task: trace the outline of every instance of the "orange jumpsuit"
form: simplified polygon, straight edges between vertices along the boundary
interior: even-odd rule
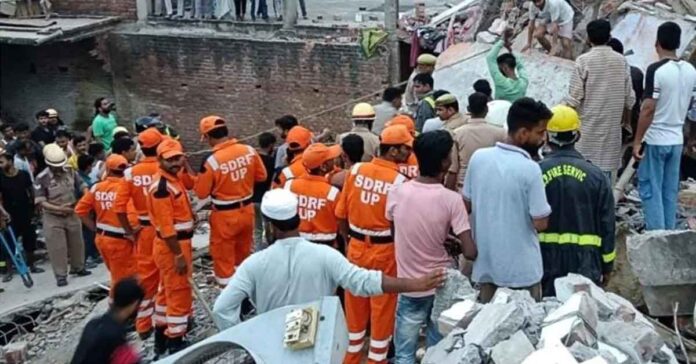
[[[290,165],[282,169],[276,178],[273,183],[273,188],[283,188],[288,180],[293,179],[306,174],[306,170],[302,163],[302,154],[300,151],[293,159]]]
[[[192,290],[189,280],[192,276],[192,254],[191,239],[193,235],[194,221],[194,216],[187,193],[191,179],[186,176],[173,176],[160,169],[154,178],[148,190],[147,201],[147,209],[152,224],[156,231],[153,253],[155,263],[160,273],[161,286],[156,298],[156,307],[162,307],[166,313],[167,328],[165,332],[167,337],[172,338],[185,336],[189,318],[192,312]],[[187,263],[187,273],[182,275],[177,274],[175,270],[175,255],[171,252],[164,239],[172,236],[176,237],[180,245],[182,253]]]
[[[78,216],[84,217],[89,215],[92,210],[96,212],[96,232],[95,243],[103,258],[110,275],[111,288],[115,286],[117,282],[125,278],[136,275],[137,271],[133,261],[135,254],[134,243],[125,238],[125,232],[118,219],[114,206],[117,194],[125,188],[125,182],[122,178],[114,177],[108,177],[93,185],[90,189],[80,200],[75,207],[75,211]]]
[[[399,172],[405,176],[409,179],[413,179],[419,175],[419,168],[417,159],[414,152],[412,152],[409,157],[406,163],[399,164]]]
[[[390,223],[385,217],[387,194],[393,187],[406,181],[406,177],[399,173],[397,164],[380,158],[374,158],[370,163],[358,163],[351,168],[336,208],[336,216],[340,219],[347,219],[350,229],[350,240],[347,251],[348,260],[361,267],[368,269],[379,270],[390,276],[397,276],[394,245],[390,229]],[[360,364],[368,321],[370,323],[370,339],[368,363],[385,363],[394,325],[397,294],[386,294],[374,297],[358,297],[346,292],[345,299],[346,316],[349,333],[349,348],[344,363],[349,364]]]
[[[161,327],[166,326],[166,313],[164,307],[155,307],[155,299],[160,281],[160,276],[152,254],[155,235],[155,229],[151,223],[147,208],[147,193],[155,175],[159,171],[157,157],[146,157],[131,168],[126,169],[124,178],[126,188],[122,189],[116,198],[115,208],[117,213],[126,213],[126,205],[131,201],[138,216],[138,222],[141,227],[136,246],[136,266],[141,286],[145,292],[145,296],[141,302],[137,313],[136,328],[138,333],[148,332],[153,327],[153,312],[155,325]]]
[[[260,182],[266,180],[267,174],[262,160],[254,148],[244,144],[238,143],[235,138],[214,146],[212,155],[205,161],[203,171],[199,174],[194,190],[197,196],[202,199],[210,197],[213,205],[213,210],[210,216],[210,225],[211,229],[209,250],[214,262],[214,272],[217,283],[221,286],[226,286],[238,266],[250,255],[253,239],[255,213],[251,199],[255,182]]]
[[[313,242],[335,246],[338,228],[338,224],[335,214],[335,209],[340,193],[339,189],[330,185],[325,177],[307,174],[300,177],[287,181],[284,187],[297,195],[299,204],[298,208],[301,221],[299,227],[300,235],[304,238]]]

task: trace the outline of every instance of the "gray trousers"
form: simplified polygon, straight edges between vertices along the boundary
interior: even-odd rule
[[[84,244],[80,220],[76,215],[66,216],[59,216],[44,211],[43,218],[43,227],[49,257],[55,277],[67,276],[68,272],[68,262],[72,271],[80,271],[84,269]]]

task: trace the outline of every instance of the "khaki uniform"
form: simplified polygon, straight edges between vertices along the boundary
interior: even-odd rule
[[[454,131],[459,128],[465,125],[469,122],[470,116],[466,114],[463,114],[458,112],[450,117],[451,118],[443,122],[443,129],[449,131],[454,137]]]
[[[479,149],[493,146],[498,142],[504,142],[507,135],[506,131],[501,127],[489,124],[483,119],[471,118],[467,124],[458,128],[454,132],[454,146],[451,152],[451,157],[452,163],[448,173],[457,174],[457,191],[462,188],[469,161],[474,153]]]
[[[84,267],[84,243],[82,234],[81,223],[77,215],[73,213],[67,216],[63,216],[44,210],[43,214],[43,227],[49,256],[55,276],[68,276],[68,258],[72,271],[82,271]],[[36,176],[35,183],[35,203],[48,202],[55,205],[76,204],[78,192],[88,187],[73,169],[65,165],[63,174],[53,174],[48,167]]]
[[[355,134],[359,136],[363,139],[364,145],[364,152],[362,158],[362,162],[367,162],[372,161],[373,157],[378,156],[378,152],[380,144],[380,140],[378,136],[365,127],[363,126],[355,126],[348,132],[339,135],[337,139],[337,144],[341,144],[342,139],[346,136],[350,134]]]

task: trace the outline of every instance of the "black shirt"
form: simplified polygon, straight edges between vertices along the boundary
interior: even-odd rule
[[[270,189],[273,178],[274,173],[275,161],[275,155],[269,155],[261,154],[260,156],[262,160],[267,173],[267,177],[265,181],[261,182],[255,183],[254,188],[254,193],[251,200],[255,203],[260,203],[264,194]]]
[[[29,219],[33,217],[34,206],[33,203],[33,185],[29,173],[23,170],[18,170],[16,175],[12,176],[8,176],[0,172],[0,192],[2,195],[2,200],[3,206],[11,216],[13,220],[22,219]]]
[[[127,344],[126,336],[127,332],[126,328],[115,320],[110,312],[88,322],[83,332],[71,362],[71,364],[91,364],[102,363],[106,364],[111,362],[111,358],[116,349],[123,345]]]
[[[42,142],[45,144],[49,144],[54,142],[55,138],[55,133],[53,129],[46,127],[38,126],[31,132],[31,139],[38,143]]]
[[[644,90],[643,88],[644,76],[642,71],[638,67],[631,66],[630,70],[632,81],[632,87],[634,91],[636,98],[632,111],[631,125],[634,132],[635,133],[637,129],[637,124],[640,112],[640,107],[642,102]]]

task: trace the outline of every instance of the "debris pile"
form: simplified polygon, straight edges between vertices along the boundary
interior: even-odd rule
[[[506,364],[541,364],[545,363],[564,364],[613,364],[652,363],[677,364],[673,351],[668,347],[650,322],[626,300],[617,295],[604,291],[590,280],[580,275],[572,274],[555,281],[557,296],[535,303],[528,291],[518,291],[502,288],[498,290],[490,303],[484,305],[477,303],[475,297],[468,296],[462,300],[452,297],[452,290],[439,289],[435,299],[457,301],[437,318],[440,330],[446,336],[440,343],[428,349],[423,359],[422,364],[481,364],[485,363]],[[466,278],[453,274],[448,274],[448,281],[454,279],[462,281],[458,283],[447,282],[452,286],[467,286]]]
[[[645,229],[645,225],[641,201],[637,186],[633,185],[629,185],[626,190],[625,199],[617,204],[616,209],[616,215],[618,227],[624,227],[634,234],[642,233]],[[677,218],[676,229],[681,230],[689,229],[693,230],[696,229],[696,180],[690,179],[680,183],[680,190],[678,199]]]

